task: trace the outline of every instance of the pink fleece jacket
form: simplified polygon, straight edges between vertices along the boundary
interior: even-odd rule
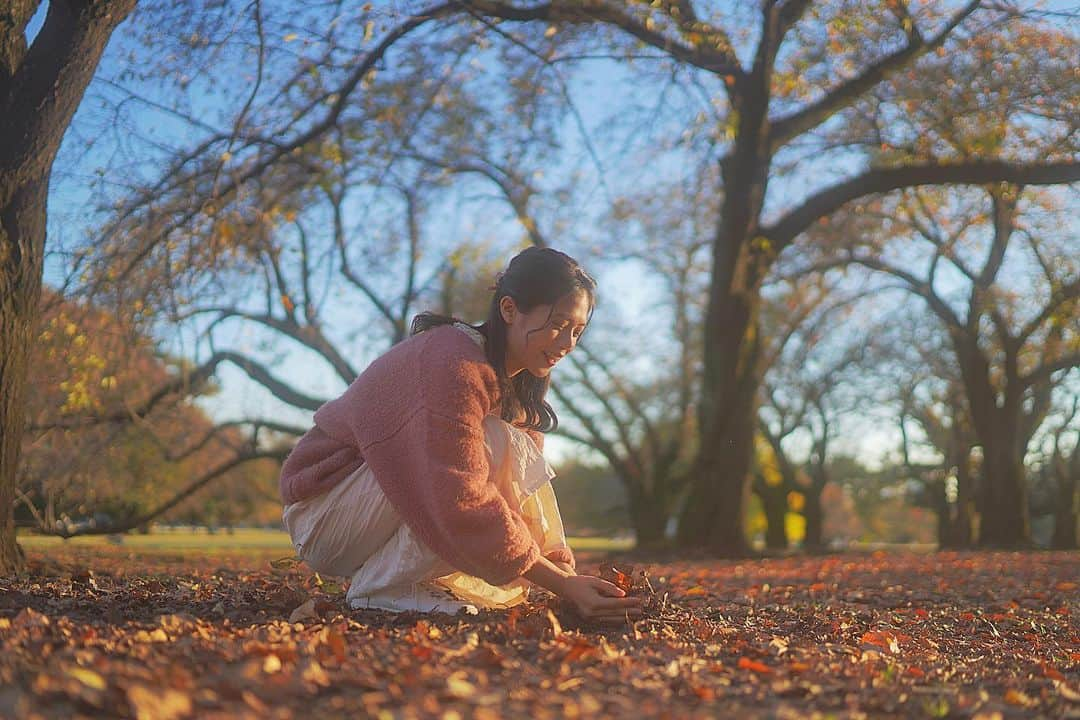
[[[323,405],[314,415],[315,426],[302,437],[283,465],[280,481],[281,498],[287,504],[323,493],[367,462],[389,502],[421,540],[454,568],[500,586],[526,573],[541,554],[521,515],[509,506],[491,479],[482,425],[483,417],[500,409],[497,378],[482,349],[463,331],[448,325],[428,330],[401,342],[371,364],[340,397]],[[548,554],[551,560],[574,564],[571,552],[565,549]],[[542,451],[542,434],[529,432]]]

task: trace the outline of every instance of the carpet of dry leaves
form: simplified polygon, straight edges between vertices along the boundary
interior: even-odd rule
[[[951,718],[1080,717],[1080,553],[885,553],[740,561],[693,560],[638,561],[585,556],[582,564],[648,596],[648,617],[631,625],[602,628],[583,625],[547,595],[515,610],[464,618],[347,610],[342,587],[290,562],[252,555],[203,558],[129,555],[122,547],[32,555],[26,575],[0,579],[0,718],[134,717],[139,719],[345,717],[509,718],[514,717]]]

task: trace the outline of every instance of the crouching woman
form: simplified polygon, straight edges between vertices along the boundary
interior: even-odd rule
[[[280,481],[285,524],[299,556],[316,572],[351,577],[347,599],[352,608],[451,613],[510,607],[525,600],[530,583],[542,586],[569,602],[585,619],[611,622],[640,615],[640,602],[601,578],[576,574],[550,481],[554,474],[542,456],[543,434],[556,428],[557,417],[545,399],[553,366],[573,349],[593,314],[596,284],[571,257],[549,248],[529,248],[515,256],[497,280],[486,321],[476,328],[451,318],[422,313],[413,321],[413,335],[374,361],[339,397],[319,408],[313,424],[285,461]]]

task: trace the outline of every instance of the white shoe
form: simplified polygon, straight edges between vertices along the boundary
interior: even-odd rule
[[[349,604],[352,609],[379,609],[394,612],[413,611],[425,613],[437,612],[451,614],[457,614],[462,611],[469,615],[479,614],[477,607],[458,598],[451,591],[430,582],[423,582],[403,587],[389,588],[372,594],[358,596],[350,599]]]

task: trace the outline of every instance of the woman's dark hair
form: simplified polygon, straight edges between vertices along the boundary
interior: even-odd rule
[[[529,247],[512,258],[505,271],[497,277],[487,319],[484,323],[476,327],[486,338],[485,351],[488,360],[495,370],[500,386],[502,402],[501,418],[511,423],[524,412],[523,427],[549,433],[558,427],[558,417],[545,399],[551,376],[539,378],[524,370],[509,378],[506,373],[507,345],[507,327],[500,310],[500,300],[508,295],[520,311],[529,312],[538,306],[555,304],[572,293],[582,291],[588,298],[590,320],[594,309],[596,283],[572,257],[551,248]],[[456,318],[425,312],[414,317],[411,333],[416,334],[438,326],[462,321]]]

